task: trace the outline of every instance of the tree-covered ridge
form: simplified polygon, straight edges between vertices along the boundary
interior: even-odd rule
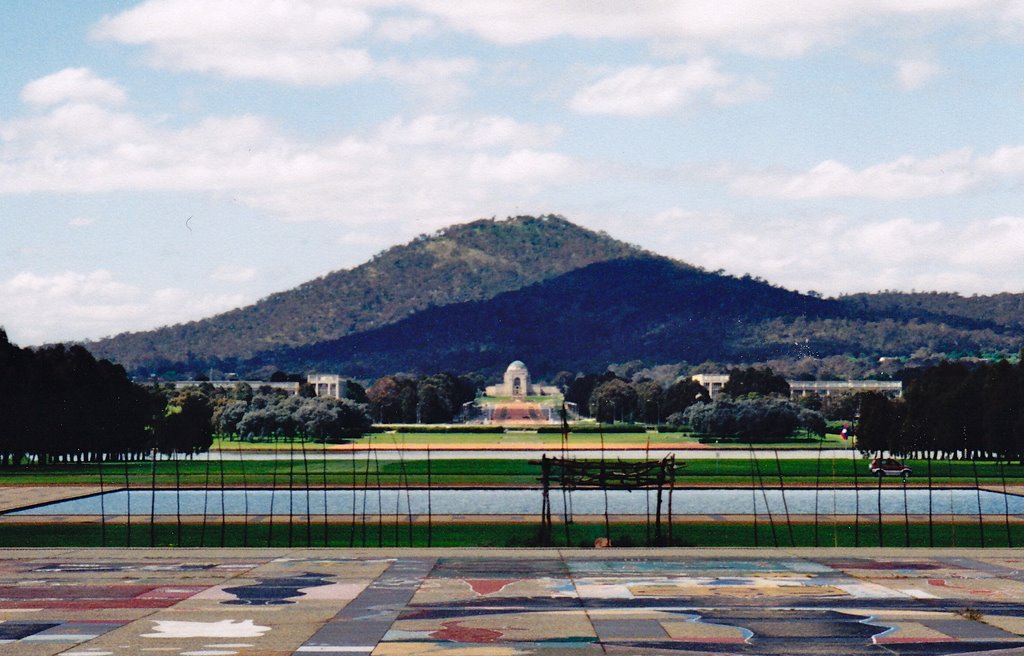
[[[405,245],[392,247],[353,269],[336,271],[284,292],[276,293],[248,307],[238,309],[207,319],[145,332],[120,335],[88,345],[98,356],[110,358],[132,369],[162,361],[172,363],[201,363],[214,358],[243,358],[273,348],[311,344],[387,325],[430,307],[489,298],[593,263],[639,254],[638,248],[573,224],[558,216],[480,220],[424,235]]]
[[[122,363],[135,375],[189,376],[210,369],[259,376],[281,368],[293,371],[328,370],[367,380],[394,372],[426,373],[444,370],[496,374],[513,359],[525,359],[536,372],[601,370],[611,364],[639,361],[646,366],[677,364],[695,365],[711,360],[727,365],[764,362],[798,377],[817,374],[799,363],[837,358],[858,361],[857,367],[834,361],[818,373],[834,378],[895,373],[890,365],[878,365],[879,359],[924,365],[946,358],[980,356],[993,360],[1017,353],[1024,342],[1024,293],[967,298],[947,293],[901,293],[857,294],[830,300],[781,289],[758,278],[720,275],[652,254],[553,216],[478,221],[448,228],[385,251],[357,268],[335,272],[249,306],[205,320],[144,333],[127,334],[89,346],[100,356]]]
[[[407,319],[385,327],[302,348],[278,350],[261,355],[248,365],[254,368],[276,362],[282,368],[338,370],[355,377],[369,379],[395,371],[430,372],[442,367],[453,371],[498,373],[513,359],[524,358],[538,375],[551,375],[563,369],[580,371],[604,369],[608,363],[639,359],[652,362],[698,362],[708,359],[728,361],[751,354],[749,350],[739,351],[732,345],[766,317],[829,317],[839,310],[837,303],[792,292],[748,278],[737,278],[705,272],[660,257],[643,256],[598,263],[485,301],[463,303],[425,310]]]
[[[850,315],[848,307],[840,301],[798,294],[749,277],[738,278],[706,272],[655,256],[640,256],[595,264],[491,299],[429,309],[389,326],[297,349],[283,349],[258,355],[248,366],[254,368],[271,365],[297,370],[316,369],[341,371],[351,376],[368,379],[397,371],[428,373],[439,368],[496,375],[513,359],[525,359],[536,374],[550,376],[561,370],[598,371],[612,363],[638,360],[649,365],[713,360],[724,363],[759,362],[845,355],[873,360],[892,355],[1018,352],[1022,343],[1022,332],[1007,328],[971,329],[913,319],[868,319]]]
[[[854,294],[842,296],[838,299],[857,313],[869,316],[880,316],[900,320],[917,320],[933,323],[945,323],[955,327],[974,328],[1012,329],[1020,332],[1024,327],[1024,293],[1003,293],[986,296],[963,296],[954,292],[920,292],[910,293],[885,291],[872,294]]]

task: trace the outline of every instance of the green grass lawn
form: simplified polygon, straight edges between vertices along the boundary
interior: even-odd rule
[[[414,432],[388,433],[372,433],[353,441],[357,444],[372,446],[415,446],[436,445],[478,446],[485,449],[490,446],[522,444],[560,446],[562,439],[561,433],[540,433],[523,427],[503,433],[418,433]],[[599,445],[603,442],[606,446],[625,446],[636,448],[694,445],[715,449],[748,449],[751,445],[723,438],[721,443],[715,443],[713,438],[705,438],[702,444],[695,435],[679,432],[589,433],[569,433],[569,445]],[[253,441],[219,438],[214,438],[213,449],[233,451],[242,450],[273,450],[277,451],[302,450],[312,452],[325,449],[322,443],[296,439],[292,441]],[[827,448],[849,448],[850,443],[841,439],[837,434],[829,434],[822,439],[798,437],[776,442],[753,444],[754,448],[806,449]]]
[[[227,523],[212,518],[205,524],[149,524],[144,517],[131,524],[81,524],[77,525],[11,524],[0,531],[0,548],[23,547],[178,547],[438,547],[592,547],[596,538],[606,533],[602,523],[553,524],[548,543],[541,541],[540,523],[434,524],[368,521],[325,523],[317,517],[296,516],[290,525],[281,520],[275,525]],[[817,524],[770,525],[762,519],[759,523],[674,523],[670,539],[667,524],[663,524],[661,540],[656,539],[655,527],[642,524],[611,524],[609,533],[614,546],[777,547],[1004,547],[1024,545],[1024,525],[987,524],[983,532],[976,522],[944,523],[884,524],[880,533],[877,524],[863,522],[858,525],[825,523]]]
[[[359,460],[321,460],[310,455],[305,461],[280,452],[278,461],[220,461],[216,455],[178,462],[169,461],[103,464],[17,467],[0,470],[0,485],[97,485],[101,483],[106,487],[147,487],[155,481],[156,486],[215,487],[289,487],[330,486],[448,486],[539,486],[540,468],[524,460],[475,459],[402,461],[396,458]],[[756,487],[857,485],[868,487],[878,486],[878,481],[867,470],[868,459],[825,458],[819,459],[698,459],[687,461],[683,453],[676,462],[686,463],[677,476],[676,486],[711,486]],[[973,487],[976,481],[990,485],[1024,483],[1024,465],[987,462],[932,462],[930,479],[927,461],[908,460],[915,473],[906,484],[911,486],[952,485]],[[891,477],[881,480],[883,486],[901,486],[900,478]]]

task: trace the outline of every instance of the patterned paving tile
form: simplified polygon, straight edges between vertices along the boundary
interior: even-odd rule
[[[7,553],[0,560],[0,653],[21,656],[135,656],[142,653],[187,656],[273,656],[319,654],[502,656],[618,654],[799,654],[862,655],[1024,654],[1024,559],[1014,551],[889,553],[849,551],[585,551],[395,552],[297,550],[79,550]]]

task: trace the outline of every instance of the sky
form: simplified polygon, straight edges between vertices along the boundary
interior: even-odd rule
[[[367,260],[379,251],[449,225],[490,217],[553,214],[672,258],[827,296],[878,290],[955,291],[965,295],[1024,290],[1024,0],[520,0],[516,2],[428,0],[4,0],[0,9],[0,326],[20,345],[91,339],[207,317]]]

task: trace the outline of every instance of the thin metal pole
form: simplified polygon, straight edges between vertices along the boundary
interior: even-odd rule
[[[824,438],[819,440],[819,445],[816,462],[815,491],[814,518],[814,543],[815,547],[819,547],[819,505],[820,483],[821,456]]]
[[[205,472],[205,476],[203,490],[203,516],[200,537],[200,547],[205,546],[205,537],[207,528],[208,514],[208,505],[211,468],[210,467],[210,449],[206,451]]]
[[[155,533],[156,477],[156,450],[154,447],[151,451],[151,477],[150,494],[151,498],[150,509],[150,547],[154,547],[156,542]]]
[[[676,472],[675,459],[673,454],[671,457],[669,485],[668,500],[668,522],[669,544],[670,546],[675,544],[673,532],[673,495],[675,484]]]
[[[327,547],[329,543],[328,526],[328,493],[327,460],[326,437],[322,437],[322,472],[323,494],[323,546]]]
[[[791,546],[795,546],[791,517],[788,508],[788,504],[786,500],[784,482],[781,470],[781,464],[777,447],[774,451],[781,496],[786,519],[787,527],[791,543]]]
[[[101,546],[106,546],[106,494],[103,490],[103,457],[104,453],[99,453],[99,542]],[[1006,483],[1003,488],[1006,489]]]
[[[271,485],[269,516],[268,526],[267,545],[269,548],[272,544],[272,537],[274,525],[274,509],[276,493],[278,482],[279,454],[278,444],[275,439],[273,450],[272,478]]]
[[[860,512],[858,463],[856,457],[856,451],[851,445],[851,453],[854,482],[855,500],[855,547],[860,547]]]
[[[432,502],[431,498],[432,480],[431,451],[431,447],[428,441],[426,454],[427,458],[426,464],[427,468],[427,544],[428,548],[432,546]]]
[[[907,498],[907,486],[908,482],[907,477],[902,477],[903,489],[904,512],[905,524],[905,547],[910,547],[910,529],[909,514]]]
[[[877,495],[877,510],[878,532],[879,547],[885,546],[884,545],[882,509],[882,489],[883,475],[881,474],[877,475],[878,480]]]
[[[243,491],[243,546],[248,548],[249,512],[248,488],[246,475],[244,454],[242,453],[241,439],[239,436],[238,447],[239,464],[242,481]]]
[[[351,476],[351,485],[352,499],[349,544],[350,548],[354,546],[356,530],[356,516],[357,500],[356,495],[358,483],[357,465],[355,445],[353,442],[350,452]]]
[[[179,460],[176,447],[173,452],[175,475],[176,516],[176,546],[180,547],[182,540],[181,500],[180,469]]]
[[[226,533],[226,521],[225,482],[224,455],[223,450],[219,450],[220,487],[221,507],[221,519],[220,542],[221,547],[225,547]]]
[[[934,547],[933,512],[933,498],[932,475],[932,450],[926,451],[927,457],[928,498],[928,519],[929,541],[929,547]]]
[[[294,502],[295,498],[294,491],[294,465],[295,461],[294,454],[294,440],[289,438],[289,460],[288,483],[288,546],[292,548],[294,541]]]
[[[126,547],[130,547],[132,534],[131,530],[132,526],[131,521],[131,488],[129,470],[129,453],[124,453],[124,474],[125,480],[126,502]]]
[[[976,492],[978,513],[978,519],[980,538],[980,545],[983,549],[985,546],[985,537],[984,524],[982,512],[980,482],[977,467],[977,461],[973,452],[972,453],[972,465],[976,488]]]
[[[305,495],[306,536],[306,546],[311,548],[312,544],[311,509],[311,498],[309,470],[306,443],[304,440],[300,444],[302,455]]]
[[[1004,504],[1004,516],[1007,538],[1008,547],[1013,548],[1013,542],[1010,523],[1010,519],[1005,471],[1002,456],[1004,454],[999,454],[998,460],[1002,485]]]
[[[759,546],[758,527],[758,518],[756,505],[757,497],[757,492],[755,476],[755,464],[753,460],[754,455],[752,443],[749,448],[751,482],[752,504],[753,528],[753,539],[755,548]],[[716,452],[716,463],[717,461],[717,450]]]

